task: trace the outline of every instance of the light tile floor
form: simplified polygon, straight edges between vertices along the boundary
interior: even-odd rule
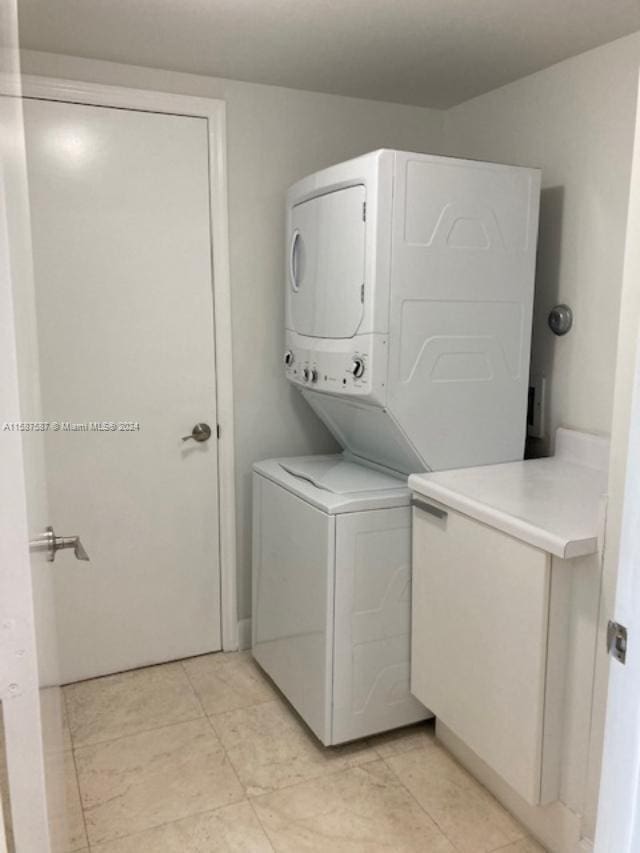
[[[436,853],[545,853],[517,822],[435,741],[430,723],[329,750],[321,746],[246,653],[210,655],[71,685],[63,689],[72,748],[67,755],[68,796],[73,818],[73,853],[267,853],[376,853],[380,851]]]

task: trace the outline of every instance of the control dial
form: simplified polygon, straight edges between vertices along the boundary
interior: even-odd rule
[[[303,378],[305,382],[309,381],[311,377],[311,372],[309,368],[305,367],[302,372]]]
[[[354,377],[354,378],[358,379],[362,377],[365,371],[365,363],[363,359],[357,356],[353,358],[353,359],[350,371]]]
[[[316,383],[318,380],[319,376],[318,372],[316,368],[313,368],[310,373],[310,379],[312,383]]]
[[[284,358],[283,358],[285,366],[289,367],[293,364],[294,360],[294,355],[292,351],[290,350],[286,350],[284,354]]]

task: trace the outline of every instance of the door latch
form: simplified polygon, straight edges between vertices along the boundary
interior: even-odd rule
[[[624,665],[626,663],[627,643],[627,628],[623,625],[610,620],[607,627],[607,650],[610,655]]]
[[[57,551],[65,549],[73,549],[76,559],[86,561],[90,559],[81,541],[79,536],[64,537],[56,536],[53,527],[49,526],[42,535],[29,542],[31,552],[46,552],[48,562],[54,562]]]

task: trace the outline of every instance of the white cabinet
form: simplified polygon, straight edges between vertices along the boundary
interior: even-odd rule
[[[555,590],[552,603],[552,563],[550,554],[452,510],[442,508],[439,518],[429,512],[433,501],[417,499],[413,517],[412,693],[531,805],[558,798],[559,768],[550,740],[558,736],[558,714],[562,701],[564,653],[562,630],[562,589]]]

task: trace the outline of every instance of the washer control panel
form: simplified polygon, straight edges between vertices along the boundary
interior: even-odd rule
[[[288,333],[283,360],[287,379],[301,386],[328,393],[364,397],[380,402],[384,395],[387,343],[386,336],[362,336],[338,341],[304,338]]]

